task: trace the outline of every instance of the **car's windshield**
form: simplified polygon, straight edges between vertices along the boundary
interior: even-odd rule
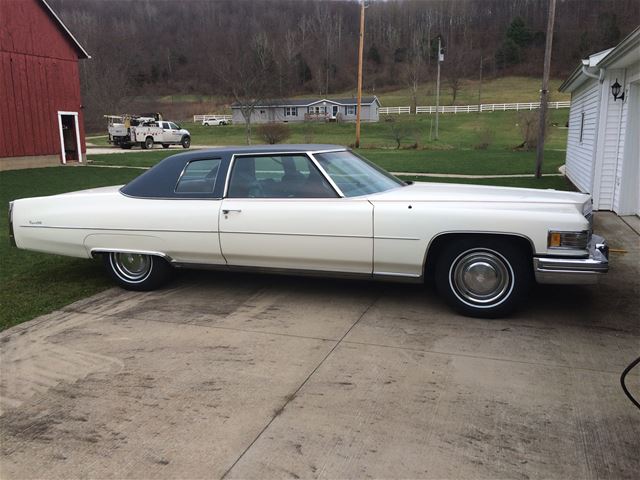
[[[346,197],[351,197],[381,192],[405,185],[405,183],[367,160],[349,151],[334,152],[314,154],[319,163]]]

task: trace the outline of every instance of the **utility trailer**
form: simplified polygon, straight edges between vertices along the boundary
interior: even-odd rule
[[[190,147],[191,139],[189,131],[182,128],[174,122],[163,120],[160,113],[132,115],[104,115],[108,122],[108,143],[119,146],[123,149],[129,149],[137,145],[144,149],[151,149],[156,144],[161,144],[163,148],[168,148],[172,145],[180,145],[185,149]]]

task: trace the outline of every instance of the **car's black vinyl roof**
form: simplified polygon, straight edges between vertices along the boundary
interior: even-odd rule
[[[329,151],[334,150],[346,150],[345,146],[326,144],[278,144],[276,145],[237,146],[196,150],[169,156],[150,169],[121,188],[121,192],[127,196],[148,198],[185,198],[185,194],[176,194],[175,187],[178,179],[188,163],[196,160],[213,159],[221,159],[222,163],[220,167],[223,174],[217,176],[223,180],[232,155],[255,154],[267,154]],[[189,198],[210,198],[212,194],[199,194],[197,195],[188,195]],[[221,185],[216,184],[214,197],[221,195]]]

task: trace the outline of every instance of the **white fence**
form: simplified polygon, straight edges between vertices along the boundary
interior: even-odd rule
[[[540,106],[540,102],[525,102],[521,103],[509,103],[493,104],[471,105],[438,106],[438,113],[463,113],[480,112],[507,111],[513,110],[517,111],[538,109]],[[411,114],[411,109],[410,105],[405,107],[382,107],[378,110],[380,114]],[[570,101],[548,102],[548,108],[553,109],[570,108]],[[417,106],[415,114],[419,114],[424,113],[431,114],[436,112],[436,106]]]
[[[206,119],[212,118],[221,119],[227,121],[231,121],[232,119],[232,115],[225,115],[209,114],[207,115],[194,115],[193,118],[193,122],[196,123],[200,123],[204,121]]]
[[[379,110],[379,114],[409,114],[411,113],[411,109],[410,105],[405,107],[380,107]]]

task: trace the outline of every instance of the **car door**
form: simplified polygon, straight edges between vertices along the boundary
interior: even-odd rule
[[[219,223],[221,248],[228,265],[371,274],[373,253],[373,207],[367,200],[341,198],[307,155],[303,154],[237,156],[233,159],[227,185],[227,191],[221,207]]]
[[[171,130],[169,123],[170,122],[159,122],[159,126],[161,126],[162,130],[162,143],[168,143],[173,142]]]
[[[180,127],[174,123],[170,122],[171,131],[172,137],[172,142],[179,143],[181,140],[182,133],[181,135]]]

